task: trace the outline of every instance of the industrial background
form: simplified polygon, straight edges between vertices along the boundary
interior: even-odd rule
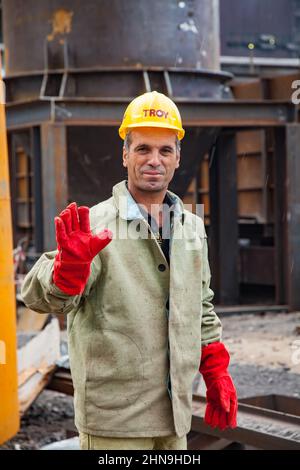
[[[121,160],[122,143],[117,132],[125,107],[136,96],[146,91],[157,90],[170,96],[180,108],[186,135],[182,144],[181,163],[169,188],[190,204],[204,204],[216,309],[224,324],[224,338],[233,354],[232,372],[241,398],[239,428],[221,433],[207,428],[197,410],[204,403],[201,379],[195,380],[193,425],[189,438],[189,449],[253,448],[268,449],[300,449],[300,139],[299,106],[291,100],[296,80],[300,80],[300,0],[184,0],[126,0],[1,0],[0,5],[0,53],[6,93],[5,109],[6,117],[17,310],[18,345],[18,393],[22,419],[20,432],[12,439],[14,432],[0,434],[3,448],[35,448],[76,435],[72,417],[72,385],[68,365],[65,320],[35,315],[21,304],[19,289],[24,275],[43,251],[56,248],[53,218],[72,201],[90,206],[111,196],[111,187],[126,176]]]

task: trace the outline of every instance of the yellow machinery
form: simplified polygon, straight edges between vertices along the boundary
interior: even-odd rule
[[[18,432],[19,428],[18,392],[17,375],[17,361],[16,356],[17,352],[16,337],[16,312],[14,282],[13,263],[12,228],[10,199],[7,144],[4,99],[5,95],[4,90],[4,85],[1,79],[1,61],[0,64],[0,444],[12,437]]]

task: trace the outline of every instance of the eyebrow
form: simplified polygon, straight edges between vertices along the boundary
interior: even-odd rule
[[[142,148],[146,148],[148,149],[152,147],[150,145],[145,143],[140,143],[142,144],[138,144],[134,149],[134,150],[138,150]],[[173,151],[174,149],[171,145],[165,144],[160,147],[160,149],[165,149],[165,150],[167,149]]]
[[[147,144],[141,143],[142,144],[138,144],[134,149],[135,150],[142,148],[146,147],[144,148],[148,148],[151,147]]]

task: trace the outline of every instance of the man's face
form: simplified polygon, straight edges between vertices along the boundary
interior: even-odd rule
[[[169,129],[151,127],[133,128],[130,135],[131,139],[129,150],[123,148],[123,166],[127,168],[128,172],[128,181],[130,185],[145,191],[161,191],[167,188],[174,175],[175,169],[179,167],[180,156],[176,148],[176,131]]]

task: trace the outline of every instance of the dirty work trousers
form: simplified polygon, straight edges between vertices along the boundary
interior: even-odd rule
[[[79,433],[80,449],[83,450],[187,450],[187,439],[186,435],[180,438],[174,434],[174,435],[154,437],[135,437],[125,438],[107,437],[97,436],[81,432]]]

